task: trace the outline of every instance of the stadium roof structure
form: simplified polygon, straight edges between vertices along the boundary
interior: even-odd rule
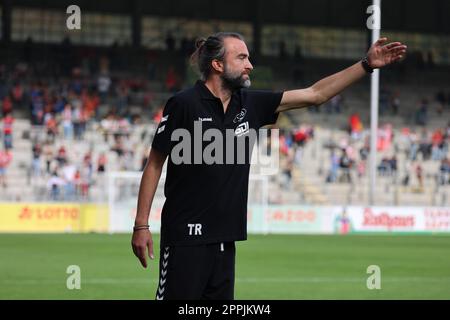
[[[213,19],[240,21],[247,21],[258,24],[297,24],[313,26],[324,26],[344,28],[360,28],[365,25],[368,15],[365,10],[372,4],[372,0],[229,0],[167,0],[163,1],[147,0],[131,0],[127,1],[113,0],[103,1],[81,0],[2,0],[3,4],[8,3],[14,7],[19,6],[47,8],[62,8],[76,3],[82,10],[121,13],[127,12],[139,15],[153,15],[165,17],[179,17],[206,20]],[[450,11],[450,0],[383,0],[382,5],[382,29],[413,32],[450,34],[450,20],[446,17]]]
[[[366,28],[366,21],[371,13],[367,13],[367,8],[372,4],[372,0],[198,0],[167,0],[163,1],[149,0],[110,0],[106,1],[78,0],[0,0],[2,7],[2,40],[8,42],[11,34],[11,16],[12,8],[22,7],[29,8],[56,9],[66,8],[73,4],[78,5],[82,12],[95,12],[129,14],[132,18],[132,42],[134,46],[140,46],[142,29],[140,17],[149,16],[190,19],[203,21],[216,20],[242,22],[251,22],[254,42],[253,46],[255,56],[260,52],[262,26],[273,25],[298,25],[316,27],[345,28],[371,31]],[[382,30],[424,34],[443,35],[450,34],[450,20],[446,17],[450,9],[450,0],[383,0],[382,5]]]

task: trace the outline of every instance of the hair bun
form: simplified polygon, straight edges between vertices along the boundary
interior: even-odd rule
[[[198,49],[200,48],[205,44],[206,40],[207,39],[202,38],[200,40],[199,38],[196,42],[196,48]]]

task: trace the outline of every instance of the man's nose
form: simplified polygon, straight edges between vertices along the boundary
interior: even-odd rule
[[[253,70],[253,66],[249,60],[246,66],[246,69],[251,70],[249,71]]]

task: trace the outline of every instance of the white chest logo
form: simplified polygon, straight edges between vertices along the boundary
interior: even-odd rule
[[[242,121],[246,114],[247,110],[244,108],[242,108],[240,112],[236,115],[233,121],[233,123],[237,123],[241,121]]]
[[[247,122],[241,123],[235,130],[235,135],[239,137],[249,132],[249,125],[248,120]]]

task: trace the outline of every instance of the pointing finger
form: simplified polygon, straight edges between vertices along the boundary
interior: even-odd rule
[[[145,249],[143,249],[139,251],[139,253],[138,257],[143,267],[146,268],[147,266],[147,264],[145,254]]]

